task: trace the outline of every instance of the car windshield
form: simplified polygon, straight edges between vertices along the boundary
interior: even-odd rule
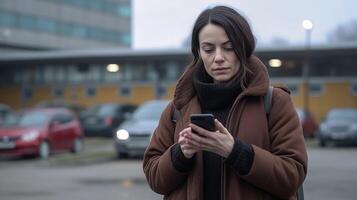
[[[104,116],[113,115],[115,113],[117,106],[118,105],[110,104],[106,104],[102,105],[97,105],[93,107],[88,110],[88,114],[95,115]]]
[[[163,110],[164,110],[168,103],[167,101],[154,101],[156,102],[151,102],[144,104],[137,109],[134,113],[133,115],[133,119],[139,120],[142,119],[147,119],[158,120],[160,117]]]
[[[17,126],[24,127],[41,126],[45,125],[47,122],[49,117],[48,116],[45,112],[34,111],[32,112],[27,112],[20,116],[17,121],[16,124]]]
[[[357,122],[357,109],[352,109],[350,110],[335,110],[330,112],[327,117],[327,121],[338,121],[353,122]]]
[[[2,126],[13,126],[17,124],[19,117],[19,115],[13,114],[7,114],[2,123]]]

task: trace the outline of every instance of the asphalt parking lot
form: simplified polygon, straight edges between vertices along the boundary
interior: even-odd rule
[[[86,140],[86,147],[83,153],[79,155],[75,155],[67,153],[54,155],[48,160],[33,159],[4,158],[0,159],[0,200],[20,200],[25,199],[35,200],[83,199],[119,199],[123,200],[142,199],[161,199],[161,196],[152,192],[146,182],[142,169],[142,165],[141,158],[118,160],[116,159],[114,149],[109,139],[90,139]],[[316,142],[312,141],[307,141],[308,147],[309,160],[308,175],[304,184],[305,199],[325,199],[330,200],[334,199],[348,200],[357,199],[356,184],[357,186],[357,161],[356,157],[357,147],[331,147],[323,148],[317,147]]]

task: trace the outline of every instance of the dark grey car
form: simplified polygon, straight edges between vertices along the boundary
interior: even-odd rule
[[[357,144],[357,109],[352,108],[348,109],[333,109],[328,113],[325,121],[323,121],[320,125],[318,136],[320,146],[325,146],[327,142],[340,143],[344,143]]]
[[[86,136],[101,136],[112,137],[114,132],[119,125],[128,117],[126,116],[131,114],[136,108],[136,106],[123,104],[113,103],[106,103],[104,104],[99,104],[92,107],[82,113],[80,118],[82,123],[83,128]]]
[[[123,157],[143,155],[149,143],[152,134],[154,130],[158,125],[161,114],[168,104],[169,101],[165,100],[155,100],[144,103],[135,111],[130,119],[123,122],[117,130],[114,139],[114,143],[117,153],[118,157]]]

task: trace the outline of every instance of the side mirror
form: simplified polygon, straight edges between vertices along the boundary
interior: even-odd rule
[[[57,121],[52,121],[50,124],[50,129],[54,129],[60,125],[61,124]]]

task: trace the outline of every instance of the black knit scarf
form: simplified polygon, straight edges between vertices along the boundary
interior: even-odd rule
[[[206,71],[203,66],[199,66],[195,72],[193,78],[193,85],[197,93],[198,99],[202,109],[202,113],[212,113],[221,123],[225,124],[226,122],[229,111],[236,98],[241,91],[240,84],[236,77],[226,83],[214,83],[212,78]],[[203,151],[203,174],[204,178],[203,195],[205,200],[216,200],[220,199],[222,190],[221,189],[222,184],[221,181],[222,157],[217,154],[210,152]]]
[[[229,81],[225,83],[214,83],[212,78],[206,71],[203,66],[199,66],[195,72],[193,78],[193,85],[197,93],[198,99],[201,106],[203,112],[210,112],[217,113],[225,112],[223,119],[219,116],[215,116],[220,120],[224,121],[227,114],[234,101],[241,91],[241,89],[239,81],[236,77]]]

